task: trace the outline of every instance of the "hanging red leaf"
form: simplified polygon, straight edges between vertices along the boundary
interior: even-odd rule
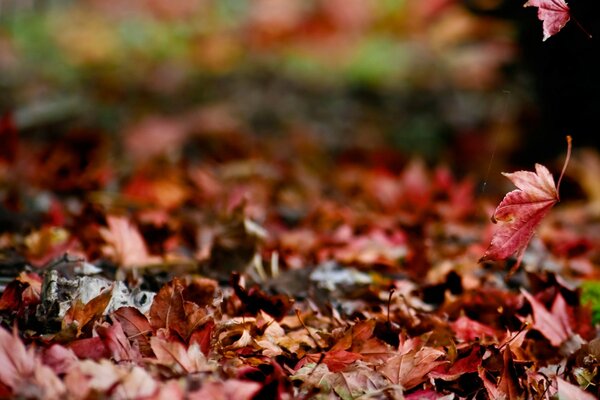
[[[560,31],[570,19],[570,10],[567,4],[564,0],[529,0],[524,5],[524,7],[538,7],[538,17],[543,23],[544,41]]]
[[[553,177],[546,167],[540,164],[535,165],[536,171],[519,171],[512,173],[501,173],[512,181],[518,189],[510,192],[505,196],[496,209],[492,218],[492,222],[500,224],[491,241],[490,245],[483,256],[479,261],[506,259],[515,253],[519,254],[519,259],[534,233],[535,229],[553,206],[560,200],[558,191],[560,183],[570,157],[571,143],[571,138],[567,136],[568,146],[567,158],[557,185],[555,185]],[[514,268],[518,267],[519,261]]]

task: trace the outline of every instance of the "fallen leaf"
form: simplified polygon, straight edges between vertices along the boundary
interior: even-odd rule
[[[126,217],[116,216],[107,216],[106,220],[109,228],[100,228],[100,234],[107,244],[102,249],[103,253],[118,263],[121,268],[130,269],[156,263],[160,261],[159,257],[150,256],[143,238],[138,230]]]
[[[545,306],[524,289],[521,289],[521,292],[531,305],[533,311],[534,323],[533,328],[539,331],[545,337],[549,340],[552,345],[558,347],[571,336],[572,332],[568,325],[565,325],[565,317],[568,321],[568,316],[560,317],[548,311]],[[560,303],[556,308],[560,307]],[[559,293],[557,296],[561,296]]]
[[[334,392],[342,399],[371,398],[378,398],[384,387],[389,398],[404,398],[400,392],[400,388],[396,388],[390,387],[389,381],[382,373],[375,371],[366,363],[359,361],[342,372],[331,372],[325,364],[309,364],[296,371],[291,378],[294,381],[301,381],[300,393],[312,393],[316,390],[326,393]]]
[[[104,324],[95,326],[95,330],[100,338],[102,339],[105,345],[110,352],[112,357],[116,362],[129,361],[137,361],[141,359],[141,355],[138,350],[133,348],[125,334],[121,325],[117,320],[111,325]]]
[[[315,353],[306,355],[303,360],[300,361],[296,367],[296,369],[310,363],[317,363],[321,362],[328,366],[330,371],[335,372],[343,371],[347,367],[356,361],[362,358],[360,354],[343,350],[335,350],[333,351],[329,351],[325,353]]]
[[[94,322],[102,316],[112,297],[112,290],[115,284],[113,284],[97,296],[85,304],[78,298],[65,315],[62,322],[63,331],[68,330],[70,326],[75,325],[77,331],[76,336],[79,336],[87,325]]]
[[[200,390],[190,393],[185,397],[191,400],[204,400],[208,399],[221,400],[251,400],[260,388],[260,384],[255,382],[251,382],[233,379],[231,379],[224,382],[218,381],[214,382],[212,381],[205,382],[202,386]]]
[[[454,332],[457,339],[465,342],[469,342],[474,340],[488,338],[497,338],[497,332],[491,327],[471,319],[466,316],[462,315],[455,321],[450,323],[450,326]]]
[[[80,399],[86,399],[92,397],[99,397],[115,399],[149,398],[158,390],[159,386],[157,382],[142,368],[138,366],[127,364],[119,365],[105,359],[98,362],[87,360],[82,361],[75,367],[70,369],[65,378],[65,382],[69,391],[69,398]]]
[[[513,400],[522,399],[522,388],[520,387],[517,372],[514,365],[512,352],[509,347],[505,347],[503,354],[503,367],[502,374],[498,383],[498,390],[506,400]]]
[[[464,357],[460,358],[450,366],[446,366],[441,370],[442,366],[430,373],[430,377],[437,379],[442,379],[447,381],[456,380],[466,373],[472,373],[477,372],[482,363],[482,355],[483,351],[481,351],[482,347],[476,344],[474,345],[469,354]]]
[[[413,349],[407,352],[401,351],[387,360],[383,367],[377,370],[389,379],[392,383],[401,385],[405,389],[410,389],[425,381],[427,374],[447,361],[437,361],[447,353],[430,347],[425,346],[419,349]]]
[[[241,278],[239,274],[234,271],[231,275],[232,285],[236,294],[242,302],[245,311],[253,315],[257,314],[261,310],[271,316],[278,321],[287,315],[294,301],[285,295],[270,295],[261,290],[259,286],[255,285],[246,290],[240,283]]]
[[[66,390],[64,385],[51,368],[41,363],[40,359],[34,352],[33,348],[27,349],[18,336],[16,330],[12,334],[0,327],[0,382],[12,389],[14,395],[21,398],[31,398],[60,399]]]
[[[205,308],[199,306],[193,302],[184,300],[184,293],[185,287],[182,281],[175,277],[171,282],[163,286],[155,297],[150,309],[150,325],[155,331],[162,328],[166,328],[170,332],[176,332],[183,340],[187,341],[190,335],[205,322],[207,322],[210,317]]]
[[[135,307],[121,307],[115,311],[112,315],[121,325],[124,332],[128,338],[137,344],[139,349],[142,354],[147,356],[152,354],[149,337],[152,332],[152,327],[147,318]]]
[[[186,348],[184,344],[175,340],[167,340],[153,335],[151,342],[152,349],[156,357],[158,363],[172,368],[177,372],[183,374],[188,374],[198,372],[209,372],[215,369],[214,365],[210,363],[200,349],[199,345],[195,343]]]
[[[61,374],[65,373],[78,362],[78,358],[72,350],[58,344],[54,344],[42,352],[42,362],[52,368],[56,374]]]
[[[108,358],[111,354],[110,350],[107,348],[103,340],[100,337],[96,336],[95,337],[87,338],[80,339],[69,342],[66,346],[79,358],[84,359],[99,360],[103,358]]]
[[[557,376],[558,394],[558,398],[568,400],[593,400],[597,398],[590,393],[585,391],[576,385],[572,384],[561,378]]]
[[[544,41],[559,32],[566,24],[570,19],[570,10],[567,4],[564,0],[529,0],[524,5],[524,7],[538,7],[538,17],[543,23]]]

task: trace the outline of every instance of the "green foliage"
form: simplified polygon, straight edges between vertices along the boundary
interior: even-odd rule
[[[591,306],[593,315],[593,323],[596,324],[600,323],[600,281],[586,281],[581,284],[582,293],[581,300],[582,304],[588,304]]]

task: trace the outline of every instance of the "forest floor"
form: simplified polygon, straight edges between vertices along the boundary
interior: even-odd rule
[[[570,198],[557,205],[541,223],[516,272],[508,274],[516,259],[480,262],[497,227],[489,220],[503,193],[515,189],[493,167],[483,187],[472,175],[457,177],[449,166],[426,164],[390,150],[346,150],[331,154],[304,135],[255,138],[230,128],[216,132],[199,128],[192,122],[184,128],[159,119],[122,133],[123,140],[90,130],[73,130],[52,141],[22,136],[6,117],[1,124],[0,193],[0,269],[4,283],[0,304],[0,396],[28,398],[351,399],[499,399],[542,398],[587,399],[598,398],[600,351],[594,307],[600,304],[600,287],[596,283],[600,258],[600,228],[595,177],[600,165],[596,152],[578,152],[566,175]]]

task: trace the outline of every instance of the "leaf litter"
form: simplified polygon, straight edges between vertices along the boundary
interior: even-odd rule
[[[146,166],[118,172],[110,158],[94,168],[114,171],[110,183],[93,175],[79,194],[69,192],[79,181],[73,174],[68,189],[60,179],[33,179],[29,192],[16,194],[18,212],[29,213],[27,196],[51,196],[55,205],[42,214],[39,224],[30,228],[4,228],[0,234],[0,263],[18,266],[0,296],[0,395],[32,398],[217,398],[221,399],[364,398],[448,399],[469,398],[593,398],[598,395],[598,354],[591,309],[582,301],[578,281],[595,278],[595,269],[581,269],[581,258],[595,265],[599,261],[600,235],[573,223],[594,210],[566,205],[549,212],[558,200],[558,189],[547,167],[505,174],[519,188],[505,196],[493,216],[503,226],[494,233],[487,221],[488,200],[477,197],[473,177],[455,177],[447,167],[429,166],[398,154],[398,162],[376,166],[333,158],[317,146],[296,148],[276,143],[257,151],[240,139],[222,159],[164,158],[160,148],[141,157]],[[191,146],[199,153],[212,151],[180,135],[170,146]],[[228,139],[212,136],[203,138],[215,148]],[[518,270],[512,253],[527,252]],[[287,149],[298,157],[269,153],[274,149]],[[13,176],[0,175],[1,182],[14,186]],[[78,159],[64,159],[75,169]],[[376,159],[376,154],[364,154],[365,159]]]

